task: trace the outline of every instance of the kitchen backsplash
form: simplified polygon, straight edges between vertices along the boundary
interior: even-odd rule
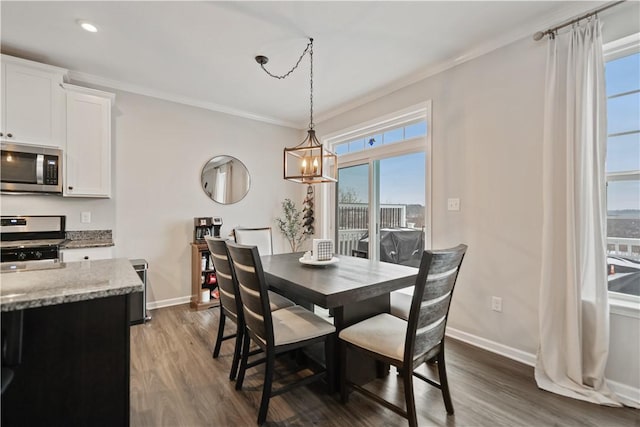
[[[67,231],[66,233],[67,239],[72,240],[105,240],[112,241],[112,230],[83,230],[81,231]]]

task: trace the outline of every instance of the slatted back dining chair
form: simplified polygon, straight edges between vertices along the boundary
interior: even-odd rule
[[[333,344],[335,329],[333,325],[300,306],[287,307],[276,311],[270,311],[268,287],[257,247],[240,245],[227,241],[227,246],[240,290],[246,329],[243,341],[242,359],[235,389],[241,388],[247,368],[262,362],[266,363],[263,390],[257,421],[260,426],[266,419],[270,398],[288,391],[294,387],[307,384],[327,377],[330,389],[333,372],[332,368]],[[326,368],[293,383],[286,384],[278,389],[272,391],[275,355],[304,347],[319,342],[324,342],[325,350]],[[248,364],[249,348],[250,341],[252,341],[265,352],[265,359]]]
[[[445,366],[444,335],[454,288],[461,264],[467,249],[465,244],[450,249],[429,251],[424,251],[415,285],[408,321],[387,313],[380,314],[344,329],[339,333],[342,371],[340,378],[340,390],[343,403],[347,403],[349,386],[397,413],[408,419],[410,427],[417,426],[417,418],[413,388],[413,375],[441,390],[447,414],[454,414],[453,404],[451,400]],[[406,406],[406,411],[359,385],[348,383],[346,365],[347,349],[363,352],[377,360],[396,366],[403,377]],[[428,360],[437,361],[439,383],[413,370]]]
[[[239,244],[253,246],[257,246],[260,254],[263,255],[273,255],[272,231],[271,227],[248,228],[246,227],[238,227],[234,229],[235,242]]]
[[[216,341],[213,352],[213,358],[218,358],[222,342],[229,339],[235,338],[235,349],[229,378],[234,381],[238,370],[245,327],[240,293],[234,270],[229,257],[225,239],[216,238],[209,236],[205,237],[216,272],[218,286],[220,293],[220,317]],[[292,301],[282,296],[269,291],[270,309],[272,311],[295,305]],[[235,333],[224,336],[226,318],[230,318],[236,325]]]
[[[229,376],[230,380],[235,380],[239,364],[241,347],[244,329],[244,321],[238,286],[236,285],[232,267],[225,242],[226,239],[215,238],[210,236],[205,236],[205,240],[208,246],[215,269],[220,297],[220,310],[218,330],[216,341],[213,352],[213,358],[218,358],[222,342],[229,339],[236,338],[234,353],[231,370]],[[236,329],[235,333],[224,336],[225,321],[228,316],[236,325]]]

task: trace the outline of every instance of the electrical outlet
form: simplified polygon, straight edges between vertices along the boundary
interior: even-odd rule
[[[502,312],[502,298],[494,296],[491,299],[491,309],[494,311],[498,312]]]
[[[448,206],[448,211],[459,211],[460,209],[460,199],[458,198],[449,198],[447,208]]]
[[[91,212],[81,212],[81,222],[84,223],[91,223]]]

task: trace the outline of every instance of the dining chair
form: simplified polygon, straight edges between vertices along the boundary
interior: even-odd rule
[[[234,338],[236,339],[233,359],[229,379],[233,381],[236,377],[241,354],[241,347],[244,329],[244,319],[239,290],[233,269],[229,259],[227,248],[225,243],[226,239],[215,238],[210,236],[205,236],[205,240],[209,249],[216,273],[220,297],[220,310],[217,337],[213,352],[213,358],[217,358],[223,341]],[[270,301],[270,310],[276,310],[295,305],[292,301],[280,295],[269,291]],[[224,336],[226,318],[231,319],[236,325],[235,333]]]
[[[326,377],[330,391],[333,374],[332,358],[333,354],[333,342],[335,338],[335,326],[300,306],[287,307],[273,312],[269,310],[269,296],[264,272],[257,247],[227,242],[227,246],[239,286],[245,322],[245,332],[243,340],[242,359],[235,389],[241,389],[246,369],[261,363],[266,363],[262,396],[257,421],[260,426],[266,419],[270,398],[288,391],[297,386],[305,385]],[[272,391],[275,357],[280,354],[305,347],[319,342],[324,342],[326,368],[295,382],[289,383]],[[248,363],[250,340],[266,353],[264,359]]]
[[[467,249],[466,245],[461,244],[454,248],[442,250],[424,251],[414,289],[408,321],[387,313],[380,314],[343,329],[339,334],[341,364],[340,383],[341,402],[348,403],[348,386],[408,419],[410,427],[417,427],[417,418],[413,388],[413,376],[423,380],[441,390],[447,413],[451,415],[454,411],[450,395],[445,366],[444,335],[452,295],[461,264]],[[351,383],[347,380],[346,361],[348,350],[361,352],[379,361],[393,365],[397,368],[403,379],[405,395],[406,410],[391,403],[362,386]],[[437,362],[439,383],[414,371],[418,366],[434,358]]]
[[[253,246],[257,246],[260,254],[263,255],[273,255],[272,231],[271,227],[250,228],[244,227],[238,227],[234,229],[235,242],[239,244]]]

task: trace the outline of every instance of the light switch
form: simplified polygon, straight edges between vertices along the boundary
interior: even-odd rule
[[[458,198],[449,198],[448,201],[448,211],[459,211],[460,209],[460,199]]]
[[[502,298],[500,297],[493,296],[491,299],[491,309],[494,311],[498,312],[502,312]]]
[[[84,223],[91,223],[91,212],[81,212],[81,222]]]

